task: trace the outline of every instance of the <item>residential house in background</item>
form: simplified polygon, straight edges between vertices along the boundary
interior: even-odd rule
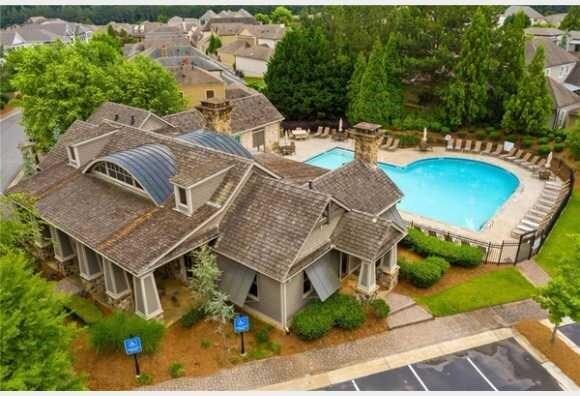
[[[566,47],[567,51],[574,53],[577,56],[580,51],[580,31],[569,31],[568,33],[567,31],[566,42]]]
[[[254,24],[258,23],[254,16],[250,13],[243,9],[235,11],[223,10],[217,13],[211,10],[206,11],[199,19],[201,25],[206,26],[210,26],[215,23],[233,23]]]
[[[267,46],[258,45],[254,46],[246,45],[241,47],[234,52],[235,61],[234,70],[241,73],[245,77],[257,77],[262,78],[267,70],[269,60],[274,53],[274,49]]]
[[[43,44],[53,42],[59,40],[65,43],[69,43],[77,40],[84,41],[89,40],[96,28],[96,26],[68,22],[58,19],[47,19],[43,17],[34,17],[27,20],[30,22],[23,25],[15,26],[0,30],[0,43],[5,50],[9,50],[20,47]]]
[[[546,22],[550,25],[556,28],[559,28],[561,23],[565,17],[566,17],[567,13],[557,13],[559,14],[546,15],[545,18]]]
[[[498,21],[498,25],[502,26],[507,18],[518,13],[523,12],[530,19],[531,25],[538,25],[547,24],[544,16],[531,7],[525,6],[516,5],[514,6],[510,6],[499,16]]]
[[[547,38],[533,37],[526,42],[525,53],[525,60],[529,63],[540,46],[544,48],[545,58],[545,74],[559,82],[564,82],[578,61],[578,58],[556,44],[551,39]]]
[[[528,35],[535,37],[541,38],[548,39],[555,43],[556,45],[561,46],[565,43],[566,32],[563,31],[556,28],[546,27],[530,27],[523,30]]]
[[[280,166],[286,159],[270,154],[253,155],[231,136],[227,129],[234,128],[235,104],[210,100],[201,104],[197,110],[161,118],[140,109],[106,103],[85,121],[76,121],[59,139],[56,145],[42,160],[37,174],[21,181],[9,192],[23,192],[35,197],[36,210],[44,226],[39,245],[52,250],[54,270],[81,283],[84,291],[103,304],[136,313],[148,319],[157,318],[174,321],[190,307],[189,297],[176,308],[177,295],[187,287],[189,269],[197,264],[191,253],[207,245],[215,252],[222,274],[221,287],[234,304],[280,328],[288,328],[293,315],[312,298],[324,300],[340,288],[340,279],[350,274],[356,274],[360,294],[373,295],[380,281],[391,289],[397,282],[397,244],[407,233],[396,207],[403,194],[377,165],[377,150],[382,136],[377,125],[361,123],[353,133],[356,142],[356,160],[332,172],[298,162],[293,167]],[[187,127],[202,122],[204,127]],[[226,116],[233,108],[232,119]]]
[[[200,67],[194,66],[189,63],[189,59],[185,58],[179,67],[168,68],[174,72],[176,80],[180,86],[183,95],[187,102],[189,107],[200,105],[202,101],[215,98],[218,99],[225,99],[226,84],[220,77],[209,72]]]

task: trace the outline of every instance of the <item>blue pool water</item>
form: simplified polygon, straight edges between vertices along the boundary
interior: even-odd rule
[[[400,209],[428,218],[476,231],[482,228],[518,187],[519,181],[512,173],[497,166],[478,161],[458,158],[440,157],[416,161],[404,167],[400,167],[385,163],[379,163],[379,167],[395,182],[404,194],[404,198],[399,205]],[[335,169],[353,160],[354,152],[339,148],[334,148],[307,160],[306,163],[328,169]]]

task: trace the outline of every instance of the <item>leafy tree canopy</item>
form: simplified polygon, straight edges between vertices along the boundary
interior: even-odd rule
[[[565,17],[562,21],[559,27],[560,29],[569,31],[572,30],[580,30],[580,6],[571,6],[568,11],[567,15]]]
[[[54,293],[49,283],[31,272],[26,258],[22,253],[10,252],[0,257],[0,335],[0,390],[6,391],[27,390],[31,391],[42,390],[80,390],[85,387],[74,371],[69,353],[73,333],[71,328],[64,323],[63,297]]]
[[[209,44],[206,52],[209,54],[217,54],[217,50],[222,46],[222,43],[219,37],[212,34],[210,37]]]
[[[59,42],[47,45],[24,48],[10,52],[6,63],[16,71],[11,80],[11,86],[21,94],[20,104],[23,110],[23,123],[27,134],[40,150],[48,150],[60,135],[77,119],[86,119],[103,101],[112,101],[141,107],[162,115],[182,110],[184,104],[176,82],[173,77],[160,65],[152,60],[139,57],[134,60],[125,60],[120,53],[118,40],[106,34],[98,34],[88,42],[79,42],[69,45],[65,45]]]

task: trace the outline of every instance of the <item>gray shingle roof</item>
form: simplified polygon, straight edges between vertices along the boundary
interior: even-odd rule
[[[347,212],[340,221],[331,238],[337,249],[357,256],[362,259],[371,260],[377,259],[383,251],[387,251],[405,235],[402,232],[394,228],[389,220],[381,217],[375,217],[365,214],[354,212]]]
[[[263,166],[279,176],[285,181],[298,185],[303,185],[328,172],[328,170],[304,163],[288,159],[275,154],[262,152],[254,155],[254,159]]]
[[[526,15],[531,18],[538,19],[544,19],[543,15],[531,7],[527,6],[521,6],[517,5],[515,6],[511,6],[506,9],[503,14],[505,17],[516,14],[520,12],[522,12]]]
[[[232,115],[231,126],[233,133],[249,130],[261,126],[283,120],[285,118],[281,114],[263,94],[256,94],[246,97],[230,101],[233,106]]]
[[[274,49],[266,46],[259,45],[257,46],[244,46],[237,49],[234,53],[235,56],[264,61],[266,61],[274,54]]]
[[[129,126],[140,127],[151,113],[151,112],[138,108],[111,102],[105,102],[95,110],[86,121],[97,125],[106,120],[117,122]]]
[[[550,77],[546,77],[548,81],[550,91],[553,101],[555,107],[560,108],[580,103],[580,97],[573,92],[569,90],[562,84]]]
[[[312,182],[312,188],[331,195],[339,201],[351,209],[375,215],[379,214],[394,204],[402,198],[403,194],[387,175],[382,170],[370,166],[359,160],[355,160],[335,170],[327,173],[319,177]]]
[[[539,37],[534,37],[526,42],[525,51],[525,58],[527,63],[531,62],[537,50],[541,45],[544,49],[545,57],[544,67],[550,67],[577,62],[578,60],[574,55],[568,52],[554,43],[551,39]]]
[[[535,36],[549,37],[558,36],[564,34],[564,32],[560,30],[555,28],[545,27],[529,27],[524,30],[526,34],[534,35]]]
[[[215,246],[216,251],[274,279],[281,281],[285,279],[304,242],[318,221],[330,199],[324,194],[254,174],[248,181],[228,211],[220,227],[221,235]]]

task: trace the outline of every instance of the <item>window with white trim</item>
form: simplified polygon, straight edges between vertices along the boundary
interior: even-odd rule
[[[118,182],[129,187],[134,188],[138,190],[143,190],[143,188],[139,182],[129,174],[126,170],[119,166],[110,162],[102,161],[92,167],[92,171],[113,179]]]
[[[179,204],[187,206],[188,204],[187,197],[187,193],[185,189],[181,187],[177,187],[178,190]]]
[[[67,146],[67,152],[70,164],[77,167],[80,165],[77,156],[76,149],[72,146]]]

